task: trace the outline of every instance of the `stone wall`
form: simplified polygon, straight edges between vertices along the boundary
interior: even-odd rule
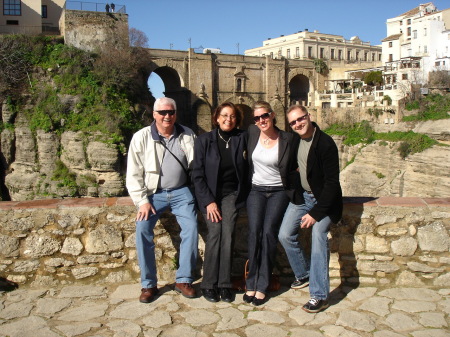
[[[81,199],[58,199],[15,202],[0,202],[0,275],[13,281],[34,286],[49,286],[79,282],[88,284],[139,281],[138,267],[136,259],[134,221],[135,209],[129,198],[85,198]],[[450,221],[450,199],[401,198],[384,197],[380,198],[346,198],[343,220],[331,229],[330,236],[331,257],[330,272],[333,284],[348,283],[358,283],[375,285],[444,286],[450,283]],[[155,238],[159,280],[163,282],[174,282],[179,240],[179,229],[172,214],[164,213],[155,230]],[[246,257],[247,222],[244,209],[237,225],[233,274],[241,274]],[[293,279],[284,251],[279,247],[275,272],[281,274],[285,283]],[[205,225],[201,221],[199,226],[200,238],[197,273],[200,278],[204,251]],[[309,240],[301,238],[307,246]]]

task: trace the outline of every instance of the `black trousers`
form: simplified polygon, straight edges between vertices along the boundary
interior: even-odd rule
[[[221,200],[217,202],[218,206],[221,211],[222,219],[220,222],[212,222],[207,219],[207,215],[203,214],[206,222],[208,231],[206,243],[203,270],[203,278],[201,286],[202,289],[225,288],[232,288],[231,277],[232,258],[233,248],[233,234],[238,213],[236,207],[237,191],[226,196]]]

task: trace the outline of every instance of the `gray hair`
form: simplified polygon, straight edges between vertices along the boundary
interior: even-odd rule
[[[173,109],[176,110],[177,110],[176,106],[176,102],[172,98],[166,97],[157,98],[154,104],[153,110],[156,111],[160,105],[172,105]]]

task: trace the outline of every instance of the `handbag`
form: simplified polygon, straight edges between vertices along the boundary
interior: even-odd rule
[[[248,268],[249,260],[247,260],[245,264],[244,273],[243,277],[239,277],[232,280],[233,288],[234,289],[238,291],[245,291],[246,289],[246,282],[248,275]],[[269,286],[267,290],[268,292],[272,292],[277,291],[280,289],[281,285],[279,275],[273,274],[272,272],[270,279]]]

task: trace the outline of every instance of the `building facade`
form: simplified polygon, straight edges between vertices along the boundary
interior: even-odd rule
[[[400,100],[411,91],[412,85],[423,86],[428,83],[430,72],[441,70],[450,71],[450,8],[440,11],[430,1],[396,17],[387,20],[387,36],[382,42],[383,77],[386,85],[390,85],[391,89],[386,91],[394,100]]]
[[[335,60],[337,61],[344,60],[349,63],[361,61],[381,61],[381,48],[378,46],[373,46],[368,42],[363,42],[356,35],[347,41],[343,36],[321,33],[316,30],[311,32],[305,28],[305,31],[300,31],[294,34],[279,37],[263,41],[263,46],[244,51],[246,56],[264,56],[268,55],[272,58],[301,59],[314,59]]]
[[[59,34],[59,22],[63,8],[65,4],[66,0],[0,0],[0,34],[19,34],[36,35],[43,34],[48,35],[55,34]]]

